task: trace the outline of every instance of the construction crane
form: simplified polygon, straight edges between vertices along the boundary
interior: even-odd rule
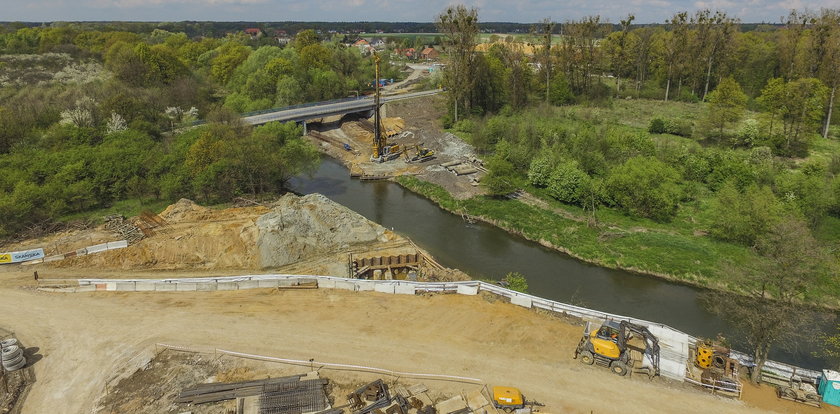
[[[375,66],[375,70],[374,121],[374,130],[372,150],[371,161],[382,162],[392,159],[399,156],[399,146],[395,144],[387,144],[387,136],[383,130],[380,112],[380,65],[381,59],[375,51],[373,55]]]

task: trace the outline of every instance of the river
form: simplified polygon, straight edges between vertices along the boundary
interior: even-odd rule
[[[468,224],[460,217],[443,210],[427,199],[417,195],[392,182],[382,181],[362,181],[350,178],[348,170],[336,160],[324,158],[317,171],[310,177],[295,177],[288,185],[299,194],[319,193],[410,239],[429,252],[444,266],[460,269],[476,279],[500,280],[507,272],[517,271],[525,275],[529,285],[529,293],[545,298],[607,312],[663,323],[695,336],[714,337],[720,333],[733,340],[737,348],[746,351],[737,333],[721,319],[705,310],[700,302],[701,289],[631,272],[609,269],[589,264],[484,223]],[[777,348],[770,355],[772,359],[812,369],[820,369],[828,365],[812,355],[814,344],[803,344],[798,351],[785,351]]]

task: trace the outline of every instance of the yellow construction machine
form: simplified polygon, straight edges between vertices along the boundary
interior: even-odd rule
[[[739,377],[739,371],[740,365],[737,359],[730,357],[731,349],[722,345],[722,341],[714,341],[700,338],[695,344],[689,346],[689,359],[687,363],[686,377],[688,382],[698,385],[706,389],[710,389],[716,394],[733,397],[740,398],[742,387]]]
[[[591,322],[587,322],[584,330],[584,334],[575,351],[574,358],[579,359],[583,364],[590,365],[594,364],[608,368],[617,375],[624,376],[631,372],[644,372],[650,377],[659,375],[659,366],[660,352],[658,339],[644,326],[625,321],[618,322],[613,320],[606,320],[598,330],[593,330]]]
[[[398,144],[387,144],[387,135],[384,130],[380,113],[380,84],[379,80],[380,74],[380,64],[381,60],[378,54],[374,52],[373,56],[375,65],[375,77],[374,114],[374,128],[371,161],[382,162],[397,158],[402,152]]]
[[[414,146],[414,155],[412,156],[409,155],[408,149],[405,150],[404,155],[407,162],[422,162],[430,160],[435,157],[435,151],[430,149],[426,147],[422,147],[423,143],[421,143]]]
[[[492,389],[493,404],[497,409],[501,409],[507,412],[511,412],[516,409],[524,408],[526,403],[524,397],[519,389],[513,387],[501,386],[494,386]]]

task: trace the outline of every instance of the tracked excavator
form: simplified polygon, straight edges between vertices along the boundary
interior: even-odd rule
[[[399,157],[402,151],[398,144],[387,144],[387,136],[383,130],[382,122],[380,112],[380,84],[379,80],[380,76],[380,65],[381,59],[375,51],[373,55],[375,66],[375,75],[374,116],[374,131],[371,161],[378,162],[384,162]]]
[[[591,322],[587,322],[583,335],[575,351],[574,357],[586,365],[597,365],[608,368],[617,375],[624,376],[632,372],[639,372],[646,373],[650,378],[659,375],[659,369],[660,351],[658,339],[644,326],[625,321],[607,320],[595,331]]]

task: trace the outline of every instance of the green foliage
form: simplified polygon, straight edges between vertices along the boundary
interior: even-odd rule
[[[650,120],[648,128],[648,132],[654,134],[669,134],[687,137],[691,137],[693,132],[692,122],[683,120],[664,119],[657,117]]]
[[[707,121],[712,128],[716,129],[715,134],[719,137],[723,137],[724,128],[730,124],[739,121],[744,114],[747,97],[743,92],[737,82],[733,78],[729,77],[722,80],[716,89],[709,94],[708,99],[709,103],[707,117]]]
[[[510,272],[505,275],[501,281],[508,288],[514,291],[524,293],[528,293],[528,283],[526,277],[522,274],[518,272]]]
[[[642,217],[647,217],[659,221],[667,221],[673,218],[676,213],[678,205],[682,192],[678,184],[679,175],[676,170],[656,159],[645,157],[634,157],[612,170],[606,182],[606,191],[612,203],[630,213]]]
[[[578,204],[582,202],[584,190],[588,184],[589,176],[578,168],[577,162],[573,161],[563,161],[556,164],[548,180],[548,193],[554,198],[560,201],[571,204]]]
[[[757,239],[767,233],[772,226],[783,218],[784,212],[782,204],[775,196],[770,188],[751,185],[741,192],[735,182],[731,180],[726,182],[718,192],[712,206],[713,220],[711,230],[712,235],[722,240],[732,241],[749,246],[753,246]]]
[[[501,157],[493,157],[487,163],[488,174],[482,179],[481,184],[491,196],[504,196],[513,192],[518,189],[518,179],[513,164]]]
[[[533,185],[539,187],[547,187],[549,184],[552,172],[554,168],[554,161],[552,157],[545,155],[533,159],[530,165],[527,175],[529,182]]]

